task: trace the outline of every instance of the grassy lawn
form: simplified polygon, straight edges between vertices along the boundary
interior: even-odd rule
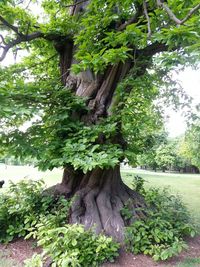
[[[21,179],[39,179],[43,178],[47,184],[48,186],[53,184],[59,182],[61,177],[62,177],[62,170],[59,170],[57,169],[51,172],[52,171],[48,171],[44,172],[38,171],[38,169],[31,166],[5,166],[4,164],[0,164],[0,180],[5,180],[7,183],[10,179],[11,180],[14,182],[16,182],[20,180]]]
[[[200,219],[200,207],[199,203],[200,195],[200,175],[194,174],[177,174],[145,171],[138,169],[122,169],[122,176],[125,182],[130,186],[131,186],[134,176],[138,175],[142,177],[147,181],[146,185],[147,187],[151,186],[156,187],[163,187],[170,186],[172,192],[177,193],[181,196],[183,200],[188,206],[191,211],[199,221]],[[7,166],[7,169],[3,163],[0,167],[0,180],[3,179],[7,182],[9,179],[13,181],[17,181],[24,178],[31,179],[38,179],[43,178],[48,186],[58,183],[61,179],[62,175],[62,169],[57,169],[52,171],[42,172],[39,171],[35,168],[28,166]]]
[[[135,169],[132,170],[122,170],[122,176],[125,182],[130,186],[132,182],[135,175],[138,175],[142,177],[146,180],[146,187],[170,187],[171,193],[177,193],[181,196],[183,200],[190,210],[193,213],[197,220],[200,220],[200,203],[199,205],[200,197],[200,174],[179,174],[171,173],[153,172]]]
[[[199,267],[200,265],[200,258],[189,258],[185,259],[181,264],[180,262],[177,266],[176,264],[176,267]]]

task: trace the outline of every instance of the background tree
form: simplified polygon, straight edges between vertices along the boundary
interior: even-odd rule
[[[198,155],[196,158],[198,146],[195,142],[191,135],[188,135],[189,129],[184,136],[180,136],[175,138],[169,138],[165,132],[158,135],[151,136],[151,147],[145,146],[148,148],[142,151],[137,157],[137,161],[139,165],[143,168],[151,169],[155,170],[158,169],[164,171],[173,171],[193,173],[193,172],[197,173],[199,172],[198,167]],[[195,145],[195,152],[190,149],[190,143]]]
[[[169,143],[167,144],[161,144],[156,151],[156,155],[155,159],[158,166],[164,173],[168,168],[168,170],[172,170],[174,165],[176,164],[176,152],[174,148],[173,143]]]
[[[54,194],[63,194],[67,197],[77,196],[71,209],[70,222],[83,223],[87,229],[94,224],[97,232],[102,231],[123,241],[123,230],[126,223],[120,212],[126,201],[132,199],[132,210],[135,217],[144,215],[137,208],[143,205],[143,199],[135,192],[127,187],[121,180],[119,165],[124,158],[130,156],[128,142],[136,140],[134,149],[139,148],[142,133],[146,123],[136,123],[133,119],[134,139],[128,135],[128,121],[131,116],[124,118],[132,109],[137,118],[140,111],[142,115],[142,122],[148,114],[147,102],[153,107],[153,100],[164,95],[168,97],[168,103],[182,93],[175,89],[173,83],[165,92],[157,90],[169,81],[167,73],[175,67],[193,64],[199,58],[199,35],[200,31],[199,14],[200,5],[198,0],[181,1],[139,0],[134,1],[104,0],[79,1],[63,0],[45,0],[37,1],[41,14],[37,16],[30,12],[36,7],[31,2],[12,0],[4,0],[0,2],[1,53],[0,60],[4,59],[9,50],[13,50],[15,55],[22,49],[26,49],[29,54],[21,63],[0,70],[1,82],[0,92],[1,96],[1,146],[5,146],[17,156],[22,158],[31,155],[37,159],[39,167],[43,169],[51,169],[62,166],[64,170],[62,182],[51,189]],[[32,125],[25,130],[23,126],[26,121],[32,121]],[[140,99],[138,107],[136,99]]]
[[[198,119],[191,125],[190,125],[186,131],[184,138],[182,138],[180,146],[180,155],[185,158],[186,161],[190,163],[190,165],[193,165],[193,172],[198,172],[198,170],[200,167],[200,157],[199,152],[200,144],[199,119]]]
[[[146,139],[144,143],[145,145],[143,150],[142,153],[138,154],[137,157],[137,164],[143,168],[148,168],[152,169],[156,171],[159,166],[160,168],[159,164],[156,159],[156,155],[157,151],[161,145],[164,146],[166,145],[168,141],[167,138],[167,134],[165,131],[161,131],[153,134]]]

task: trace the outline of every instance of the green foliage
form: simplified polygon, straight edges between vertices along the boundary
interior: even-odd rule
[[[133,189],[137,192],[142,193],[140,194],[145,194],[145,191],[144,186],[145,180],[141,177],[139,175],[135,175],[137,176],[134,176],[134,181],[132,185]]]
[[[154,260],[165,260],[181,252],[185,248],[187,247],[183,239],[185,236],[194,236],[196,232],[188,211],[178,196],[171,195],[167,189],[161,190],[153,188],[146,190],[141,186],[143,180],[136,178],[136,189],[139,185],[139,192],[143,194],[147,205],[143,210],[146,215],[145,218],[135,220],[133,224],[126,228],[126,245],[128,250],[136,254],[141,253],[152,256]],[[128,213],[128,209],[126,208],[126,216]],[[131,217],[127,215],[127,219],[131,219]],[[125,213],[123,209],[122,214]]]
[[[200,127],[199,118],[195,120],[194,120],[193,124],[187,128],[186,132],[181,144],[180,154],[183,156],[194,165],[198,167],[200,170],[200,157],[199,153],[200,145]]]
[[[162,137],[163,133],[150,136],[150,138],[146,140],[147,149],[137,156],[137,161],[140,166],[149,168],[155,170],[159,169],[163,171],[168,170],[172,171],[187,172],[197,172],[198,170],[197,165],[198,167],[198,155],[197,151],[198,143],[198,138],[196,138],[196,142],[192,140],[191,131],[187,131],[187,138],[182,136],[171,139],[166,134]],[[196,151],[196,157],[194,152],[192,151]],[[195,143],[194,147],[192,143]]]
[[[26,235],[35,228],[39,221],[45,218],[45,216],[53,216],[57,223],[57,225],[62,225],[62,222],[66,223],[66,219],[69,208],[69,202],[62,197],[56,200],[51,196],[44,196],[42,193],[44,189],[44,185],[43,181],[22,180],[16,184],[12,183],[10,184],[9,188],[0,195],[0,223],[1,227],[0,232],[0,241],[6,243],[12,241],[16,237],[21,237]]]
[[[77,132],[70,136],[70,138],[64,142],[63,153],[63,158],[64,164],[68,163],[74,166],[75,170],[79,168],[86,172],[91,170],[98,166],[101,168],[114,167],[119,161],[123,154],[123,152],[119,145],[110,142],[114,136],[117,128],[115,120],[111,119],[102,119],[100,123],[96,125],[87,126],[83,126]],[[104,144],[98,144],[97,142],[101,137],[103,132],[105,141]],[[108,129],[107,124],[110,124]]]
[[[76,36],[76,43],[79,47],[76,56],[80,63],[74,66],[74,70],[78,72],[88,68],[94,70],[95,73],[103,71],[107,66],[109,64],[114,64],[120,61],[123,62],[128,58],[134,57],[134,51],[130,47],[134,47],[134,49],[141,49],[145,47],[150,43],[158,42],[167,44],[169,48],[172,52],[174,47],[187,47],[195,43],[199,43],[198,38],[200,29],[194,27],[198,20],[198,16],[193,16],[187,25],[174,25],[174,21],[168,16],[166,11],[156,6],[156,1],[148,1],[149,14],[148,15],[152,34],[149,41],[147,36],[148,28],[145,16],[141,16],[139,21],[129,24],[123,30],[119,30],[121,24],[125,21],[129,21],[136,14],[138,6],[143,3],[140,1],[133,2],[129,1],[116,1],[110,0],[106,1],[93,0],[89,5],[86,13],[81,18],[80,23],[81,29]],[[178,6],[171,2],[170,1],[169,6],[178,17],[182,14],[183,17],[187,14],[189,5],[194,6],[198,2],[195,0],[185,4],[181,0]],[[136,66],[139,62],[135,62]]]
[[[18,26],[20,32],[25,33],[27,30],[27,24],[29,25],[29,29],[28,30],[32,31],[34,28],[34,24],[36,24],[36,20],[34,16],[30,13],[29,13],[24,9],[17,6],[12,5],[12,1],[5,1],[7,2],[6,4],[1,1],[0,5],[0,9],[1,15],[11,24],[15,24],[17,28]],[[12,36],[8,35],[6,37],[7,42],[9,39],[10,41]],[[1,24],[1,27],[4,31],[4,26],[3,28]]]
[[[98,266],[102,263],[107,260],[112,262],[118,254],[119,245],[110,238],[103,235],[96,235],[91,231],[85,231],[82,225],[64,225],[63,227],[51,228],[47,228],[45,223],[39,226],[37,235],[38,241],[38,245],[42,246],[44,252],[43,256],[35,255],[31,260],[27,261],[26,266],[43,266],[41,261],[44,261],[46,257],[50,257],[52,261],[52,266],[69,266],[76,267],[80,266],[84,267],[91,266]]]
[[[135,165],[137,160],[137,155],[141,153],[150,149],[149,141],[156,133],[159,129],[163,127],[161,111],[153,104],[153,99],[156,100],[159,96],[159,89],[160,83],[155,75],[151,75],[147,72],[144,76],[135,78],[134,73],[131,72],[129,76],[118,86],[120,103],[119,103],[123,108],[121,112],[122,124],[123,135],[127,142],[128,146],[125,155],[128,160],[130,165]],[[123,91],[129,87],[134,89],[131,93],[129,97],[123,97]],[[148,88],[148,93],[147,95],[144,86],[145,83]]]
[[[8,133],[5,134],[4,128],[0,134],[2,145],[6,145],[7,153],[13,154],[22,160],[28,157],[36,158],[40,169],[44,170],[62,166],[71,165],[76,169],[80,169],[86,172],[98,166],[102,168],[115,166],[119,161],[122,156],[122,151],[119,145],[110,142],[116,132],[116,121],[114,118],[101,120],[100,124],[87,126],[77,118],[78,114],[83,113],[87,114],[87,109],[84,100],[76,96],[69,90],[62,86],[50,84],[52,85],[47,84],[47,88],[42,91],[39,95],[35,91],[34,95],[36,104],[35,108],[44,110],[37,115],[37,120],[25,131],[17,129],[13,129]],[[96,142],[100,137],[104,133],[106,141],[102,146]],[[18,94],[16,91],[12,94]]]
[[[170,143],[168,144],[161,144],[156,151],[156,155],[155,159],[159,168],[160,168],[164,171],[171,168],[175,165],[176,153],[175,155],[174,147],[172,143],[170,145]]]
[[[153,133],[152,135],[146,137],[145,144],[145,148],[142,152],[137,155],[137,161],[138,165],[143,167],[144,166],[152,169],[155,170],[158,168],[158,162],[156,160],[156,154],[158,149],[161,145],[165,146],[167,142],[167,134],[165,131],[161,130],[161,131]],[[159,167],[162,167],[161,164]]]
[[[128,2],[131,4],[130,1],[124,3],[117,1],[107,1],[107,8],[104,1],[91,1],[91,2],[86,13],[83,17],[80,24],[81,30],[75,39],[76,43],[79,47],[79,50],[76,54],[76,58],[81,62],[78,64],[73,66],[74,72],[79,72],[88,68],[93,70],[96,73],[101,72],[110,64],[115,64],[119,62],[124,62],[129,56],[129,52],[130,50],[127,45],[128,33],[121,33],[116,31],[115,25],[125,18],[129,18],[129,7]],[[119,13],[116,12],[116,7],[121,9]]]
[[[118,254],[119,244],[115,242],[110,238],[101,235],[97,236],[91,231],[85,231],[82,225],[66,225],[68,214],[69,214],[70,202],[62,197],[56,198],[53,197],[48,194],[42,194],[44,187],[44,183],[40,181],[23,180],[16,184],[11,183],[9,188],[0,195],[0,222],[1,226],[0,233],[0,241],[6,243],[11,241],[16,237],[26,236],[26,240],[31,237],[38,239],[38,245],[43,247],[45,253],[42,255],[35,255],[32,260],[27,260],[26,266],[43,266],[44,261],[48,256],[52,259],[54,266],[88,266],[89,263],[92,266],[99,266],[99,264],[107,260],[112,262]]]
[[[28,259],[24,261],[25,266],[28,267],[43,267],[43,258],[41,254],[34,254],[31,259]]]
[[[200,33],[199,10],[193,13],[185,23],[177,26],[171,16],[153,0],[147,1],[147,11],[149,20],[145,15],[143,1],[97,0],[83,2],[83,9],[73,15],[72,11],[80,6],[72,8],[73,0],[48,0],[32,1],[27,5],[27,1],[9,0],[3,0],[0,4],[0,14],[8,23],[1,23],[0,27],[6,42],[13,42],[21,36],[25,36],[12,48],[15,54],[22,49],[30,54],[21,61],[11,66],[0,68],[0,126],[0,143],[3,153],[12,154],[21,159],[27,157],[36,158],[41,169],[51,169],[69,164],[75,168],[86,172],[96,167],[105,168],[113,167],[126,157],[132,165],[136,165],[137,155],[145,151],[149,139],[162,125],[162,103],[161,99],[165,98],[165,104],[173,103],[176,107],[180,105],[184,106],[188,99],[170,77],[170,71],[197,63],[199,58],[199,37]],[[83,123],[83,118],[87,111],[88,99],[81,99],[62,86],[60,81],[64,78],[59,68],[59,53],[65,45],[74,43],[76,48],[69,57],[75,63],[68,69],[71,78],[73,71],[81,76],[83,71],[89,71],[96,84],[101,73],[105,74],[113,65],[119,67],[131,64],[130,70],[121,82],[121,77],[113,87],[115,101],[108,113],[111,118],[100,121],[94,125]],[[168,1],[169,9],[178,19],[183,19],[194,6],[198,4],[198,0],[180,1]],[[113,138],[119,130],[120,123],[124,137],[128,145],[126,150],[113,142]],[[42,38],[26,42],[26,35],[41,31]],[[100,145],[99,138],[102,133],[107,134],[104,145]],[[179,96],[185,100],[180,103]],[[151,27],[151,36],[147,35]],[[40,14],[35,13],[38,7]],[[31,128],[29,122],[34,122]]]
[[[104,167],[109,166],[114,166],[118,161],[121,156],[121,149],[116,145],[107,143],[102,146],[94,143],[104,131],[106,138],[112,138],[112,136],[115,132],[116,123],[111,121],[110,127],[106,129],[106,125],[107,121],[103,121],[99,125],[87,126],[77,120],[77,114],[81,112],[88,113],[83,100],[73,95],[70,91],[60,86],[53,87],[49,85],[40,95],[34,93],[35,101],[38,105],[38,108],[42,107],[43,111],[33,124],[26,132],[14,129],[9,134],[5,134],[5,132],[0,133],[2,138],[1,141],[3,145],[9,141],[7,148],[12,154],[15,153],[16,157],[23,159],[29,156],[38,160],[38,164],[41,169],[50,169],[68,164],[73,165],[75,169],[79,168],[84,170],[85,172],[96,166]]]
[[[177,267],[198,267],[200,263],[200,258],[187,258],[182,262],[177,264]]]

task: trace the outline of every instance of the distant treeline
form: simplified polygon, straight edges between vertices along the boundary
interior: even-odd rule
[[[151,137],[149,141],[152,145],[147,147],[141,154],[137,156],[137,165],[144,169],[150,169],[155,171],[159,170],[166,171],[174,171],[182,173],[199,173],[200,167],[199,149],[199,144],[196,143],[199,139],[195,142],[194,135],[192,140],[191,132],[187,131],[185,136],[174,138],[168,138],[167,134],[164,132],[155,135]]]

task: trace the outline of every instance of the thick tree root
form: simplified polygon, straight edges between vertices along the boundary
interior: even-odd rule
[[[62,183],[50,188],[55,195],[63,195],[66,197],[74,197],[74,201],[72,203],[70,218],[70,223],[79,223],[85,225],[85,229],[93,229],[97,233],[103,233],[114,238],[116,240],[123,243],[124,237],[124,227],[130,224],[137,219],[145,216],[142,208],[146,205],[141,195],[131,189],[122,182],[120,174],[119,167],[107,170],[96,169],[82,176],[79,174],[79,178],[78,182],[75,174],[70,177],[64,175]],[[132,214],[131,219],[127,219],[123,218],[121,211],[124,207],[128,208]]]

